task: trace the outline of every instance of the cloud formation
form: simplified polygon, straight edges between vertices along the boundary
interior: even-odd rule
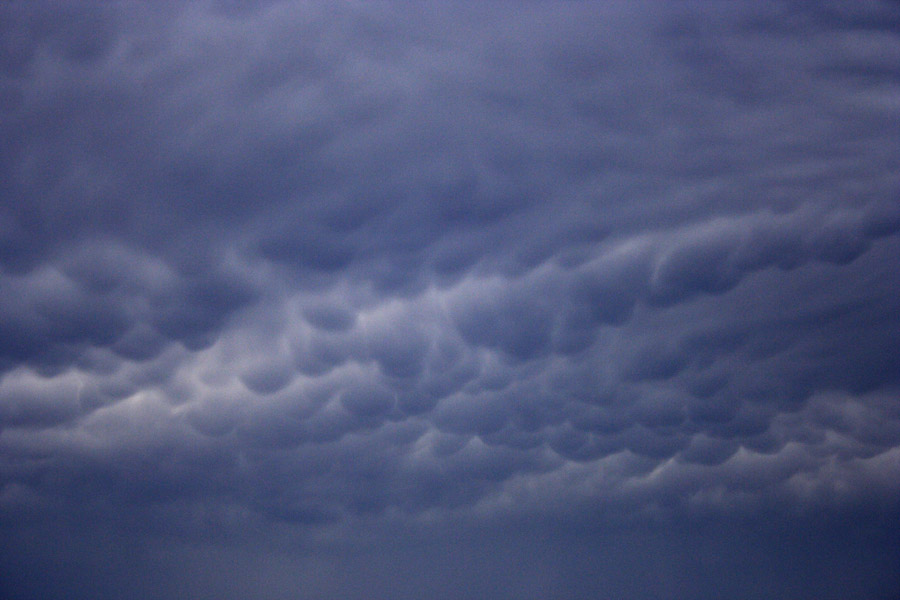
[[[449,598],[489,595],[492,578],[516,597],[574,598],[617,590],[621,598],[710,596],[717,588],[756,597],[837,597],[835,589],[885,599],[900,588],[890,566],[900,495],[900,200],[897,108],[900,95],[900,11],[889,1],[812,7],[801,3],[539,3],[415,7],[388,3],[194,2],[61,6],[49,0],[0,6],[0,530],[0,576],[9,576],[11,598],[64,597],[85,584],[77,569],[106,564],[109,584],[90,587],[99,599],[142,570],[112,560],[122,534],[146,547],[148,566],[210,573],[236,560],[244,565],[222,580],[191,584],[196,597],[236,597],[254,585],[263,598],[381,595],[405,598],[430,587],[412,565],[432,567],[437,580],[451,580],[482,552],[485,565],[462,577],[469,588],[434,593]],[[759,567],[781,573],[771,588],[747,591],[726,533],[751,537],[750,554],[800,557],[796,576],[761,558]],[[835,567],[828,590],[812,579],[819,551],[783,527],[795,517],[821,547],[846,547],[882,569]],[[678,563],[681,543],[697,543],[701,557],[724,556],[725,571],[711,580],[702,566]],[[629,583],[615,575],[650,565],[668,587]],[[661,552],[658,564],[634,550],[613,559],[601,546],[612,540]],[[495,535],[510,540],[517,575],[501,575]],[[365,569],[367,559],[402,565],[395,580]],[[56,561],[68,569],[51,590],[38,575]],[[276,564],[295,565],[306,583],[285,575],[259,578]],[[343,585],[322,574],[342,563],[358,569]],[[158,582],[139,597],[162,598],[182,584]],[[563,557],[551,565],[537,554],[543,538]],[[611,568],[579,564],[581,551]],[[72,538],[56,555],[58,530]],[[102,537],[88,553],[89,530]]]

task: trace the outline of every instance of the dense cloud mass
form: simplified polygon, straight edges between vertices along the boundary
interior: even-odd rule
[[[587,598],[899,598],[900,575],[900,6],[895,2],[509,2],[439,4],[269,1],[61,2],[0,3],[0,596],[16,600],[71,598]]]

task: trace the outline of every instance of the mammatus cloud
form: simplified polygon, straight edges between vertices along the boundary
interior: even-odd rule
[[[898,10],[888,1],[814,7],[791,3],[451,5],[425,8],[391,5],[201,2],[62,6],[41,2],[0,7],[0,526],[4,530],[0,571],[11,598],[70,597],[73,588],[106,598],[134,577],[149,581],[141,596],[244,597],[249,589],[263,597],[422,597],[624,597],[891,597],[900,585],[892,569],[900,488],[900,260]],[[117,558],[123,538],[143,552],[139,567]],[[820,573],[837,556],[866,557]],[[777,574],[771,584],[754,584],[749,572]],[[62,570],[56,586],[41,581],[53,564]],[[741,551],[756,559],[757,571],[741,565]],[[696,563],[684,558],[683,545],[698,547]]]

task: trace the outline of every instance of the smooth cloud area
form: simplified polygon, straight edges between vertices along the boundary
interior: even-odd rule
[[[483,3],[248,2],[23,2],[0,3],[0,584],[7,599],[621,598],[895,599],[900,591],[900,11],[897,2],[499,2]]]

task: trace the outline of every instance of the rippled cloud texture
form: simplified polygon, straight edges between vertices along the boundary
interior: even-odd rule
[[[0,5],[0,586],[7,599],[622,598],[897,599],[900,588],[900,9],[896,2],[495,2],[491,3],[173,2],[5,2]]]

